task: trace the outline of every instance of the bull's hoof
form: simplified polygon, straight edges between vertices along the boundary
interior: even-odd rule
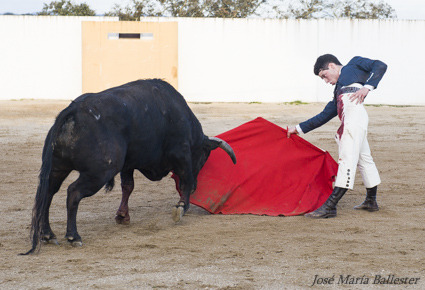
[[[41,240],[42,242],[42,243],[46,244],[50,244],[59,245],[59,243],[57,239],[56,240],[56,236],[52,235],[53,236],[49,235],[44,235]]]
[[[184,209],[184,203],[180,202],[179,204],[173,207],[172,212],[172,218],[174,222],[178,222],[183,216],[185,212]]]
[[[76,236],[70,235],[72,234],[67,234],[65,237],[70,245],[74,247],[80,247],[82,246],[82,242],[81,237],[77,234]]]
[[[42,242],[45,244],[50,244],[59,245],[59,243],[57,239],[55,238],[50,238],[48,239],[44,238],[43,240],[42,238]]]
[[[81,240],[69,240],[68,238],[68,243],[73,247],[82,247],[82,245],[83,245]]]
[[[122,215],[116,215],[115,219],[117,224],[125,225],[129,225],[130,223],[130,217],[120,216]]]

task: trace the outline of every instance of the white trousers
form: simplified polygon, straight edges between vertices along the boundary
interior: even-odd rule
[[[353,189],[356,171],[357,166],[361,174],[364,184],[366,188],[371,188],[381,183],[379,173],[373,160],[367,138],[368,116],[363,104],[357,104],[348,100],[352,93],[348,93],[338,96],[338,114],[341,121],[341,125],[335,137],[339,148],[339,158],[338,162],[339,166],[335,186],[343,188]]]

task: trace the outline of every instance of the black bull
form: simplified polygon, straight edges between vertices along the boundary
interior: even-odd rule
[[[115,175],[120,172],[122,191],[122,200],[115,219],[119,223],[129,223],[128,200],[134,186],[133,175],[135,168],[152,181],[159,181],[171,171],[179,177],[180,200],[173,210],[173,220],[178,221],[189,208],[189,197],[196,189],[198,173],[205,163],[211,151],[219,147],[225,150],[236,164],[235,155],[231,147],[221,139],[205,137],[200,123],[188,106],[182,95],[166,82],[156,79],[136,81],[98,93],[84,94],[76,99],[58,115],[46,138],[42,155],[42,163],[32,216],[31,234],[32,238],[32,248],[26,254],[33,253],[41,241],[53,243],[58,243],[49,223],[49,209],[53,197],[72,170],[79,171],[79,177],[67,189],[67,229],[65,237],[71,243],[76,246],[82,245],[81,238],[77,231],[76,218],[80,200],[93,195],[104,186],[108,191],[113,188]]]

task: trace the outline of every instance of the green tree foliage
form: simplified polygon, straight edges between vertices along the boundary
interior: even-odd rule
[[[143,16],[160,16],[183,17],[207,17],[230,18],[243,18],[254,15],[257,9],[266,0],[144,0],[142,1],[132,0],[128,6],[122,7],[116,4],[112,10],[104,15],[109,16],[118,16],[122,20],[138,20]]]
[[[131,0],[130,4],[125,7],[115,4],[111,11],[105,14],[105,16],[118,16],[120,20],[133,21],[137,21],[142,17],[146,16],[179,17],[207,17],[230,18],[245,18],[249,17],[264,16],[258,14],[259,8],[271,18],[287,18],[304,19],[327,18],[373,19],[380,19],[397,18],[394,9],[388,4],[382,1],[378,3],[367,0],[294,0],[290,3],[289,0]],[[60,1],[53,1],[49,4],[44,4],[43,10],[37,15],[60,15],[91,16],[95,15],[95,11],[91,10],[89,6],[85,3],[77,5],[70,0],[62,0]],[[288,4],[285,9],[281,9],[282,5],[279,6],[275,4]],[[273,15],[269,12],[272,11]]]
[[[289,9],[288,10],[287,15],[292,15],[294,18],[299,19],[304,19],[317,18],[320,13],[326,9],[326,2],[325,2],[321,0],[308,0],[310,1],[303,0],[305,1],[300,1],[301,5],[297,8],[292,5],[289,5]]]
[[[256,11],[260,5],[267,1],[259,1],[253,0],[255,1],[237,0],[234,1],[230,0],[221,0],[217,1],[209,0],[204,2],[208,3],[207,4],[206,11],[207,17],[228,18],[245,18],[254,15]]]
[[[95,16],[95,11],[90,9],[90,7],[86,3],[78,4],[80,5],[75,4],[70,0],[62,0],[60,1],[53,1],[49,4],[44,4],[42,11],[37,13],[37,15],[49,15],[54,16],[52,15],[65,16]]]
[[[162,7],[162,12],[163,16],[184,17],[205,17],[204,12],[207,6],[207,1],[191,0],[159,0]]]
[[[381,1],[377,4],[363,0],[347,0],[341,1],[341,0],[336,2],[332,9],[333,15],[337,18],[342,18],[365,19],[381,19],[396,18],[396,14],[394,9],[388,4]]]
[[[339,18],[362,19],[379,19],[396,18],[395,10],[388,4],[382,1],[378,3],[372,2],[369,0],[299,0],[294,4],[289,4],[287,9],[283,10],[276,6],[273,7],[278,18],[312,19],[317,18]]]
[[[132,0],[130,4],[125,7],[121,7],[120,5],[116,4],[111,11],[105,14],[105,16],[118,16],[121,21],[137,21],[143,16],[163,16],[158,5],[158,0],[148,0],[142,1]]]

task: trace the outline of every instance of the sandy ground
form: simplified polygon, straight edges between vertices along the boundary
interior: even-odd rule
[[[135,177],[136,188],[130,199],[131,225],[125,226],[116,224],[114,218],[120,199],[119,177],[115,189],[107,194],[101,192],[81,202],[77,222],[84,246],[73,249],[64,239],[66,224],[66,188],[77,176],[72,173],[55,196],[50,211],[52,227],[59,239],[60,245],[45,245],[38,254],[29,256],[16,256],[30,248],[29,232],[31,211],[37,185],[44,139],[57,114],[68,105],[69,101],[24,100],[18,101],[0,101],[0,167],[1,171],[0,206],[2,221],[0,228],[0,289],[116,289],[120,288],[137,289],[310,289],[316,278],[318,282],[328,281],[329,285],[313,285],[320,288],[369,289],[425,289],[425,216],[424,173],[425,107],[366,106],[370,116],[369,137],[373,155],[381,174],[382,183],[378,188],[380,211],[373,213],[356,211],[351,208],[363,201],[365,192],[358,172],[354,190],[348,192],[340,202],[337,219],[311,220],[302,216],[290,217],[276,217],[245,215],[211,215],[193,205],[182,221],[175,225],[171,218],[171,209],[178,199],[173,180],[168,177],[159,182],[151,182],[138,172]],[[321,111],[325,104],[200,104],[190,103],[191,107],[201,122],[205,133],[211,136],[219,134],[260,116],[283,127],[295,124]],[[337,157],[337,149],[333,136],[339,122],[335,119],[328,124],[302,137]],[[412,282],[417,284],[376,284],[382,282]]]

